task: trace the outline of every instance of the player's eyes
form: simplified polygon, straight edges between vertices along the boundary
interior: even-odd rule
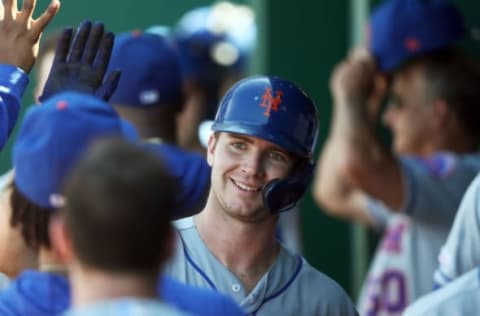
[[[401,97],[398,96],[394,94],[390,94],[388,100],[388,106],[393,108],[400,109],[403,107],[404,103]]]
[[[271,159],[276,162],[287,163],[289,160],[289,158],[283,153],[275,151],[271,151],[269,154],[270,159]]]
[[[236,141],[238,142],[234,142],[230,144],[231,147],[236,150],[244,150],[248,147],[247,146],[244,142],[240,142]]]

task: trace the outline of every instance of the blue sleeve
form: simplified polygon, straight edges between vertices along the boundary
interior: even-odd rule
[[[21,103],[21,99],[29,81],[27,74],[19,68],[11,65],[0,64],[0,149],[3,148],[16,123],[20,109]]]
[[[161,298],[167,303],[172,305],[186,312],[201,316],[201,315],[210,316],[222,315],[237,316],[245,316],[245,314],[237,304],[231,299],[224,295],[209,289],[200,288],[183,284],[171,278],[165,276],[160,278],[159,290]]]
[[[10,283],[12,284],[3,289],[0,293],[0,315],[5,316],[21,316],[21,314],[16,303],[17,301],[16,288],[15,284]]]
[[[468,186],[476,175],[479,169],[479,157],[467,158],[450,154],[442,153],[433,156],[427,159],[423,159],[411,157],[402,157],[400,160],[402,166],[405,179],[406,198],[400,211],[414,218],[419,221],[424,221],[430,223],[444,224],[450,226],[453,220],[462,197]]]
[[[205,203],[208,195],[210,184],[210,177],[211,169],[204,157],[199,154],[191,152],[187,152],[171,144],[146,142],[144,145],[147,149],[151,150],[162,158],[168,167],[169,171],[175,178],[181,189],[176,197],[176,202],[175,213],[173,219],[177,219],[194,215],[203,209]]]

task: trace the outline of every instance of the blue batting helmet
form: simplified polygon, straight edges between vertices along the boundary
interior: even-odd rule
[[[431,0],[427,1],[413,0],[388,0],[379,5],[373,12],[370,19],[370,48],[376,60],[380,70],[390,73],[412,58],[437,50],[452,46],[466,35],[466,28],[461,13],[454,3],[447,0]]]
[[[216,132],[227,132],[257,137],[273,143],[300,158],[300,163],[290,177],[281,180],[277,179],[272,181],[266,185],[262,193],[265,204],[273,214],[288,210],[295,206],[306,190],[312,175],[314,166],[313,157],[318,131],[318,122],[316,106],[313,101],[305,92],[290,81],[275,77],[256,76],[244,79],[238,82],[229,90],[221,101],[212,128]]]
[[[174,34],[179,48],[180,59],[184,77],[189,78],[198,84],[207,88],[218,89],[216,87],[225,75],[229,73],[246,73],[248,60],[253,50],[256,37],[256,27],[252,10],[246,6],[239,6],[226,2],[221,2],[214,5],[196,8],[186,13],[176,25]]]

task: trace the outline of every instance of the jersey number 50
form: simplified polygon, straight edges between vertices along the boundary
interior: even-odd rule
[[[384,273],[382,277],[378,280],[380,284],[375,284],[373,288],[375,289],[374,293],[371,293],[370,297],[371,303],[369,306],[371,306],[367,313],[368,316],[377,316],[381,311],[385,311],[386,313],[399,314],[406,308],[406,283],[405,278],[402,272],[397,270],[389,270]]]

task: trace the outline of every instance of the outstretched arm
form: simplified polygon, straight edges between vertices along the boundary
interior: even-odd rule
[[[381,142],[377,133],[371,111],[371,104],[377,102],[371,98],[377,95],[375,87],[375,67],[371,60],[363,57],[353,56],[338,65],[334,70],[331,81],[331,89],[335,104],[331,129],[319,161],[314,183],[314,196],[317,202],[325,207],[326,211],[336,216],[353,219],[372,225],[376,219],[367,211],[367,195],[378,200],[393,210],[398,210],[402,205],[405,195],[400,165],[393,155]]]
[[[48,7],[37,19],[33,19],[32,15],[35,8],[36,1],[32,0],[24,0],[21,11],[17,11],[17,0],[3,0],[3,18],[0,22],[0,132],[0,148],[3,148],[17,120],[21,104],[21,99],[29,81],[27,73],[29,73],[36,59],[38,52],[38,43],[42,33],[45,28],[57,13],[60,5],[57,0],[53,0]]]

